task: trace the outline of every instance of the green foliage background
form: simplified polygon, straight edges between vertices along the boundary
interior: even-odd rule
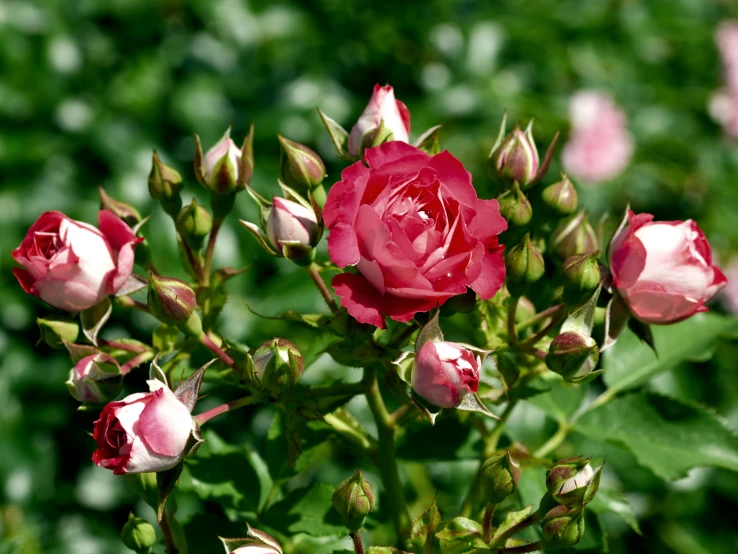
[[[316,106],[349,128],[362,110],[375,82],[390,83],[412,112],[414,137],[433,124],[444,123],[441,142],[473,172],[481,198],[493,194],[484,163],[504,108],[513,120],[534,117],[542,145],[560,128],[567,134],[567,99],[582,87],[607,90],[627,112],[637,147],[632,167],[615,180],[596,188],[580,188],[582,201],[596,215],[621,212],[626,202],[661,219],[697,219],[723,261],[738,247],[738,145],[725,139],[706,113],[707,97],[722,84],[720,66],[713,40],[714,27],[724,18],[738,16],[738,6],[727,0],[420,0],[359,2],[343,0],[286,1],[204,0],[4,0],[0,5],[0,489],[0,553],[90,554],[126,552],[118,538],[131,506],[141,517],[153,516],[122,480],[90,463],[93,441],[86,435],[95,414],[77,412],[63,385],[69,366],[68,356],[39,345],[34,319],[47,308],[22,292],[12,275],[10,253],[42,210],[61,210],[76,219],[96,222],[97,186],[153,215],[147,231],[156,263],[164,273],[181,276],[170,220],[148,198],[146,182],[153,147],[186,177],[188,195],[207,200],[191,173],[194,131],[211,145],[231,123],[237,140],[256,121],[254,187],[267,196],[277,192],[278,132],[315,148],[325,159],[331,183],[342,168],[317,117]],[[683,438],[684,451],[642,452],[660,436],[646,414],[665,395],[685,406],[706,403],[733,429],[738,428],[738,382],[735,341],[716,344],[712,335],[692,351],[669,357],[669,350],[693,339],[692,327],[666,334],[666,363],[630,357],[631,366],[617,368],[615,355],[604,361],[609,387],[634,368],[652,367],[635,385],[650,392],[627,396],[607,406],[617,414],[633,414],[633,428],[607,429],[610,420],[590,416],[557,454],[608,458],[608,485],[625,493],[640,521],[641,537],[618,518],[603,516],[611,552],[733,553],[737,551],[738,474],[732,462],[686,472],[690,450],[710,447]],[[214,552],[213,535],[242,536],[244,518],[253,522],[276,477],[263,472],[264,459],[273,468],[282,455],[272,430],[275,411],[247,409],[212,422],[208,443],[183,477],[178,509],[194,553]],[[323,308],[306,275],[288,263],[267,259],[233,217],[219,241],[215,264],[253,268],[230,284],[232,294],[218,330],[249,347],[289,329],[283,323],[257,318],[250,310],[271,315],[290,309],[316,312]],[[436,494],[444,517],[452,517],[474,473],[475,437],[459,445],[458,421],[448,417],[432,430],[418,423],[397,453],[404,459],[403,474],[421,494],[410,500],[417,516]],[[324,525],[326,533],[341,532],[331,517],[307,519],[298,514],[327,514],[331,487],[364,463],[339,441],[317,448],[309,468],[292,487],[323,482],[295,504],[288,495],[259,521],[294,535]],[[525,405],[518,408],[508,427],[510,436],[537,447],[553,432],[561,407]],[[117,309],[106,334],[147,339],[154,326],[152,319]],[[358,380],[359,373],[321,357],[305,376],[310,383],[339,378]],[[288,334],[312,360],[322,347],[314,336],[298,328]],[[301,552],[348,551],[349,541],[340,537],[324,545],[309,544]],[[255,211],[243,194],[235,209],[237,217],[255,219]],[[704,412],[685,408],[672,418],[700,422]],[[145,371],[139,369],[126,384],[132,391],[144,388]],[[385,515],[381,508],[373,525],[380,539]],[[217,387],[202,408],[218,403]],[[367,411],[359,404],[353,408],[360,419]],[[429,453],[429,443],[444,447]]]

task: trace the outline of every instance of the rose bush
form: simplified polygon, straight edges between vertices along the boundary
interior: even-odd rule
[[[500,214],[498,200],[479,200],[469,174],[460,162],[447,151],[431,156],[405,143],[392,141],[366,151],[365,163],[357,162],[343,171],[341,180],[331,188],[323,214],[325,224],[331,232],[328,243],[330,257],[338,267],[355,266],[361,274],[344,273],[336,276],[332,284],[344,307],[360,322],[385,328],[384,315],[399,321],[409,321],[417,312],[425,312],[464,292],[470,287],[483,299],[491,299],[503,284],[505,273],[502,251],[497,235],[508,227]]]
[[[110,211],[102,210],[98,213],[99,229],[85,223],[73,220],[57,211],[43,213],[30,228],[20,245],[12,253],[13,258],[24,267],[13,269],[14,274],[25,291],[60,309],[76,312],[90,308],[118,290],[131,275],[134,262],[134,247],[144,239],[137,238],[132,229]]]
[[[664,324],[675,323],[707,309],[704,304],[727,285],[727,279],[718,267],[712,264],[711,248],[704,234],[694,221],[654,222],[651,214],[635,214],[629,210],[627,224],[613,239],[609,249],[610,267],[613,279],[613,285],[624,300],[633,316],[645,323]]]
[[[412,374],[412,388],[421,397],[432,404],[440,408],[452,408],[458,406],[462,398],[467,394],[477,392],[481,362],[471,351],[456,343],[441,341],[429,341],[424,344],[417,353]]]

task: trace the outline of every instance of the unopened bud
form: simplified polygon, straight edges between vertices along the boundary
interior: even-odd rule
[[[109,196],[102,187],[98,187],[102,209],[105,209],[111,212],[119,218],[126,222],[129,226],[133,227],[140,222],[142,218],[137,210],[132,206]]]
[[[300,203],[276,197],[275,198],[266,223],[266,234],[273,247],[286,258],[296,262],[302,261],[309,262],[313,251],[313,247],[317,244],[320,234],[316,215],[312,208],[308,208]]]
[[[374,492],[372,487],[363,477],[361,470],[357,469],[357,471],[348,479],[339,484],[332,496],[332,500],[334,507],[341,517],[344,524],[348,530],[354,533],[358,532],[363,525],[366,517],[372,511],[374,503]]]
[[[162,163],[155,149],[152,155],[152,168],[148,180],[149,192],[151,197],[161,202],[163,208],[171,217],[175,217],[181,208],[181,201],[180,192],[183,185],[181,175],[174,169]]]
[[[562,221],[551,237],[551,245],[558,258],[563,261],[577,254],[588,254],[598,250],[598,242],[596,234],[588,221],[588,214],[583,211],[578,214],[570,217]]]
[[[173,278],[162,277],[151,272],[149,273],[148,304],[153,316],[165,323],[175,325],[186,323],[194,311],[197,305],[197,300],[194,290],[184,282]]]
[[[532,207],[529,201],[525,195],[521,190],[519,185],[516,181],[510,190],[508,190],[498,197],[501,215],[513,226],[522,227],[528,224],[532,218]]]
[[[253,124],[240,150],[230,136],[230,127],[219,141],[204,156],[199,137],[195,134],[196,148],[194,166],[195,174],[199,182],[209,190],[214,193],[227,196],[245,189],[252,177],[254,164],[253,159]]]
[[[323,182],[325,175],[325,166],[318,154],[308,147],[278,135],[279,141],[282,148],[280,162],[280,173],[282,182],[300,193],[305,193]]]
[[[497,504],[516,491],[520,476],[519,464],[511,456],[508,449],[504,454],[496,454],[487,459],[482,465],[480,469],[480,480],[488,503]]]
[[[276,338],[264,343],[251,353],[249,358],[252,366],[253,378],[256,385],[269,391],[276,396],[280,395],[283,391],[295,385],[301,379],[304,369],[304,360],[296,345],[284,339]]]
[[[588,460],[578,457],[560,460],[547,470],[546,486],[553,499],[559,504],[581,506],[585,505],[593,499],[599,487],[602,466],[593,470]]]
[[[84,403],[104,403],[114,400],[122,390],[123,378],[118,363],[110,355],[100,352],[80,359],[71,370],[66,385],[71,395],[77,400]]]
[[[559,215],[564,216],[574,213],[576,211],[578,203],[578,196],[574,186],[567,176],[562,174],[562,180],[547,187],[542,192],[542,199],[544,203]]]
[[[588,254],[581,254],[570,257],[564,262],[563,267],[565,286],[565,299],[571,303],[578,303],[586,293],[590,293],[596,289],[600,282],[601,278],[601,273],[598,259],[599,255],[599,251]]]
[[[147,554],[151,552],[152,548],[156,543],[156,533],[152,525],[144,519],[136,517],[131,513],[122,531],[122,540],[125,546],[139,554]]]
[[[556,506],[545,515],[541,523],[542,529],[542,543],[545,548],[553,550],[573,547],[580,541],[584,533],[585,529],[584,513],[582,508],[574,509],[570,509],[566,506]]]
[[[64,349],[63,341],[74,343],[77,339],[79,335],[79,324],[73,319],[66,316],[51,316],[46,318],[37,318],[36,321],[40,331],[42,340],[49,346],[56,349]]]
[[[205,240],[212,228],[212,219],[208,211],[203,207],[198,205],[194,197],[192,203],[181,210],[177,216],[176,221],[176,228],[179,234],[189,247],[196,251],[202,250]]]
[[[545,267],[543,256],[530,239],[530,235],[528,232],[521,242],[512,248],[508,253],[505,260],[507,275],[507,286],[511,294],[518,296],[522,295],[527,286],[537,281],[544,275]]]
[[[492,174],[497,174],[504,187],[509,188],[516,182],[524,189],[533,182],[539,168],[539,157],[532,134],[532,128],[530,124],[524,133],[517,124],[513,131],[503,140],[499,146],[490,153],[488,163]]]
[[[574,383],[585,379],[595,368],[599,359],[599,350],[594,339],[578,331],[567,331],[554,338],[545,359],[547,367],[562,376],[566,380]]]

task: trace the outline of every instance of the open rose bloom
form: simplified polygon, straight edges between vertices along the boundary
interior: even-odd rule
[[[60,212],[46,212],[32,225],[19,247],[12,252],[13,258],[24,267],[14,269],[14,274],[25,291],[62,310],[77,312],[90,308],[118,290],[131,275],[134,262],[134,247],[143,240],[136,237],[132,229],[110,211],[101,210],[98,215],[99,229],[85,223],[73,220]]]
[[[361,156],[362,150],[362,144],[364,136],[379,129],[382,125],[392,133],[392,140],[404,142],[409,142],[410,122],[410,113],[405,104],[395,98],[393,87],[388,85],[383,86],[376,84],[372,96],[367,106],[357,122],[352,129],[349,138],[349,152],[354,156]]]
[[[469,174],[459,161],[446,151],[432,156],[405,143],[392,141],[366,151],[365,163],[357,162],[343,171],[341,180],[331,188],[323,214],[324,221],[330,232],[328,243],[330,257],[338,267],[354,266],[360,274],[346,273],[335,276],[332,284],[344,307],[360,322],[385,328],[384,315],[401,322],[409,321],[417,312],[425,312],[472,288],[482,299],[490,299],[501,288],[505,275],[505,266],[497,235],[508,227],[500,214],[498,201],[478,199]]]
[[[441,341],[428,341],[420,348],[415,359],[412,375],[412,388],[417,394],[430,403],[440,408],[452,408],[458,406],[464,395],[477,392],[479,379],[480,358],[475,356],[471,351],[456,343]]]
[[[663,324],[675,323],[707,309],[704,304],[727,285],[727,279],[718,267],[713,265],[710,246],[701,230],[694,221],[654,222],[651,214],[635,214],[629,210],[627,225],[614,237],[610,246],[609,257],[614,286],[627,304],[632,315],[644,323]]]
[[[122,400],[107,404],[94,424],[93,436],[99,448],[93,453],[92,459],[98,466],[113,470],[115,474],[150,472],[158,472],[173,468],[182,458],[193,428],[194,422],[187,407],[160,381],[150,380],[148,384],[151,392],[131,394]]]

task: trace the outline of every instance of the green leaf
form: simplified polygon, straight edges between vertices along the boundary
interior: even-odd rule
[[[434,427],[423,425],[412,425],[399,440],[400,442],[397,448],[397,456],[404,459],[429,461],[448,460],[479,459],[483,447],[481,439],[477,433],[469,433],[467,425],[460,422],[458,418],[445,416],[437,419]],[[438,447],[438,437],[443,437],[443,448]]]
[[[157,500],[157,520],[161,522],[164,516],[164,512],[167,500],[174,489],[176,485],[183,468],[183,461],[180,461],[174,468],[156,473],[156,477],[158,502]]]
[[[81,312],[80,319],[85,336],[89,339],[92,344],[97,345],[97,336],[99,332],[108,320],[112,312],[112,303],[107,296],[98,304],[88,309]]]
[[[528,402],[543,410],[548,416],[558,422],[567,421],[577,410],[586,396],[587,386],[583,384],[570,384],[565,381],[551,372],[546,374],[546,380],[550,387],[550,392],[546,394],[541,394],[534,397],[528,398]]]
[[[499,420],[500,418],[490,411],[481,400],[476,393],[470,393],[463,396],[460,403],[456,408],[457,410],[473,412],[479,413],[493,419]]]
[[[277,529],[286,534],[292,534],[301,532],[317,537],[329,535],[337,536],[345,534],[346,530],[339,515],[335,510],[331,498],[335,488],[327,483],[317,482],[308,487],[295,490],[291,492],[282,500],[271,506],[261,519],[266,525]]]
[[[171,351],[177,343],[180,332],[176,327],[163,324],[161,324],[154,330],[152,338],[152,344],[153,348],[163,353]]]
[[[698,466],[715,466],[738,471],[738,440],[719,417],[702,407],[683,403],[674,399],[651,393],[642,392],[627,395],[612,401],[584,414],[576,423],[575,430],[591,438],[619,443],[632,452],[640,464],[650,469],[658,476],[666,480],[672,480],[685,476],[690,468]]]
[[[533,505],[529,505],[521,510],[507,513],[504,521],[495,531],[490,544],[491,548],[499,547],[503,546],[506,539],[502,537],[504,534],[527,518],[532,512]]]
[[[610,489],[604,489],[600,488],[592,501],[587,507],[599,514],[610,512],[618,516],[632,528],[637,534],[642,535],[637,519],[630,504],[626,498],[617,491]]]
[[[467,554],[479,549],[486,549],[486,544],[483,539],[483,532],[481,524],[477,522],[464,517],[457,517],[448,522],[442,530],[436,533],[436,538],[439,540],[443,554]]]
[[[720,336],[735,336],[738,332],[738,319],[709,313],[698,314],[683,322],[673,325],[653,327],[654,342],[659,353],[658,359],[648,345],[641,343],[633,333],[624,333],[615,345],[603,355],[604,379],[610,390],[615,392],[629,389],[642,384],[658,373],[671,369],[686,360],[703,360],[710,356],[712,348]]]

